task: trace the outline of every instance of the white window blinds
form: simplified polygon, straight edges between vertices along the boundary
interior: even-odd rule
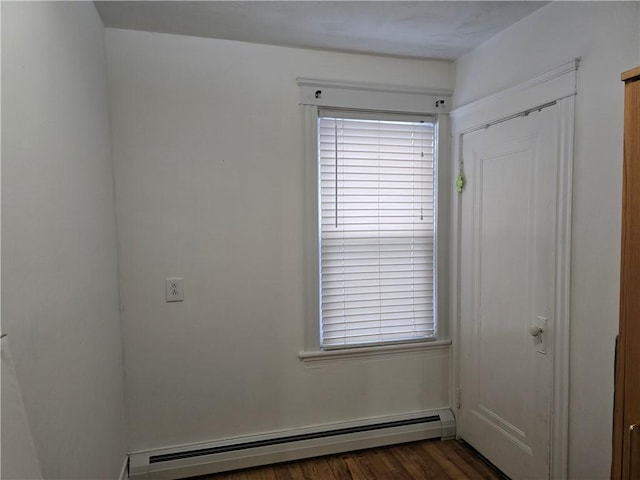
[[[340,112],[320,111],[318,126],[319,172],[321,324],[321,348],[419,340],[435,336],[434,298],[435,294],[434,122],[432,118],[415,119]]]

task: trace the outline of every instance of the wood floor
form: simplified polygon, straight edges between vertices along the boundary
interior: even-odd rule
[[[481,479],[502,480],[506,478],[486,463],[469,447],[456,441],[430,440],[394,446],[315,458],[305,460],[200,477],[196,480],[415,480],[440,479],[444,480]]]

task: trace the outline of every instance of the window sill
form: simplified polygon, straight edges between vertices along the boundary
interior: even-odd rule
[[[314,351],[300,351],[298,354],[299,359],[305,363],[323,363],[329,361],[373,357],[387,356],[394,355],[435,350],[448,350],[451,344],[451,340],[434,340],[422,342],[376,346]]]

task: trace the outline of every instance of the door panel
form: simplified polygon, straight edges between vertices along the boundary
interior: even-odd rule
[[[549,478],[549,454],[552,351],[550,347],[553,322],[555,271],[555,248],[557,181],[557,108],[553,107],[464,135],[463,152],[467,185],[462,195],[461,313],[460,364],[461,407],[459,413],[461,437],[514,479]],[[531,327],[542,328],[542,333],[532,337]]]

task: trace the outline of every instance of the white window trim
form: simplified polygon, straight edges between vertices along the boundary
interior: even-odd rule
[[[298,354],[299,359],[307,363],[324,363],[327,361],[374,357],[383,356],[396,356],[400,354],[407,354],[435,350],[448,350],[451,344],[451,340],[441,340],[431,339],[426,341],[409,342],[386,345],[378,345],[328,350],[300,351]]]
[[[452,184],[450,174],[450,141],[448,112],[451,92],[446,90],[433,90],[377,84],[362,84],[298,78],[300,96],[304,168],[305,256],[304,267],[305,289],[305,330],[304,349],[298,353],[300,360],[307,362],[344,359],[350,357],[410,353],[424,349],[449,348],[449,246],[450,188]],[[436,117],[436,155],[438,193],[437,210],[436,264],[441,266],[437,270],[436,286],[437,290],[437,337],[423,341],[384,345],[363,346],[336,350],[320,350],[319,299],[320,295],[318,258],[319,232],[317,219],[318,209],[317,121],[319,107],[383,112],[432,115]]]
[[[366,83],[360,83],[301,78],[297,78],[299,90],[299,104],[304,105],[313,105],[317,107],[350,109],[357,110],[372,110],[402,113],[432,114],[449,113],[450,102],[452,91],[441,89],[426,89],[415,87]]]

